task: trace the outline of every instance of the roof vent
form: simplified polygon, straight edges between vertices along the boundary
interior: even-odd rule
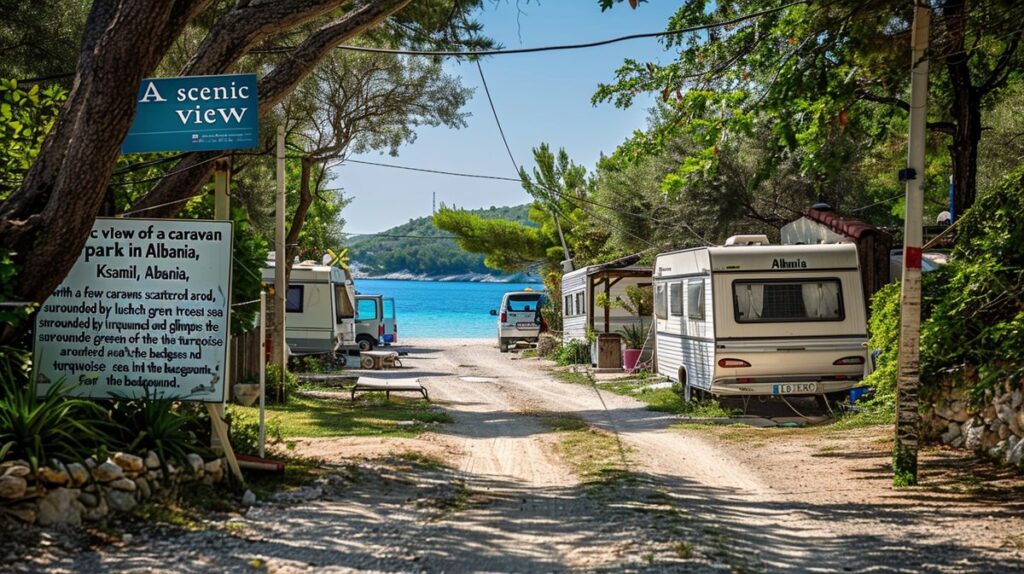
[[[762,234],[756,235],[737,235],[729,237],[725,242],[725,246],[737,246],[760,245],[769,245],[770,243],[768,237]]]

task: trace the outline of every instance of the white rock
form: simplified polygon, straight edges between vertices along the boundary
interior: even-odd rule
[[[243,505],[248,506],[252,506],[257,503],[256,495],[252,491],[247,489],[244,494],[241,501]]]
[[[77,490],[60,487],[49,491],[38,503],[37,522],[43,526],[47,526],[61,524],[80,525],[82,521],[81,511],[82,507],[77,499],[79,494]]]
[[[121,490],[111,489],[106,489],[106,496],[109,506],[112,511],[125,512],[131,511],[137,504],[133,493]]]
[[[9,475],[10,474],[0,477],[0,498],[21,498],[25,494],[27,487],[27,482],[24,477]]]
[[[24,478],[28,477],[31,473],[31,469],[28,465],[15,464],[7,469],[3,476],[6,476]]]
[[[144,463],[147,468],[152,470],[155,469],[159,469],[161,465],[160,460],[158,454],[154,451],[149,451],[145,459]]]
[[[143,459],[137,456],[125,453],[119,452],[113,455],[112,461],[119,466],[125,471],[132,472],[141,472],[144,468],[144,463]]]
[[[126,544],[130,544],[134,538],[132,534],[130,533],[123,533],[121,539],[122,537],[122,542]]]
[[[93,476],[97,481],[104,482],[109,482],[123,477],[124,473],[123,469],[116,464],[110,461],[106,461],[93,469]]]
[[[78,463],[72,463],[67,465],[67,469],[73,486],[80,486],[88,480],[88,472],[82,464]]]
[[[1017,440],[1015,444],[1011,447],[1010,447],[1006,453],[1006,462],[1009,464],[1020,466],[1024,460],[1024,440]],[[1008,440],[1008,445],[1010,444]]]
[[[136,483],[131,479],[124,477],[113,480],[107,485],[114,489],[129,492],[134,492],[137,488]]]
[[[204,462],[202,458],[198,454],[194,453],[189,453],[187,456],[187,460],[194,474],[198,474],[203,470]]]
[[[1015,410],[1019,409],[1024,403],[1024,393],[1019,389],[1011,392],[1011,408]]]
[[[981,448],[985,425],[981,424],[975,424],[974,418],[964,423],[962,427],[965,438],[965,448],[972,450],[977,450]]]
[[[218,458],[205,463],[204,465],[204,469],[206,473],[214,474],[219,472],[222,467],[222,459]]]

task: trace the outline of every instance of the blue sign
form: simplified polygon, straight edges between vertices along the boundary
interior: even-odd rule
[[[136,116],[121,146],[122,153],[136,153],[166,151],[200,151],[254,148],[259,142],[257,83],[255,74],[238,74],[234,75],[202,76],[143,80],[136,97]]]

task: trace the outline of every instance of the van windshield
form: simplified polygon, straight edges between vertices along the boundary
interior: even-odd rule
[[[839,280],[834,278],[822,279],[733,281],[734,312],[736,321],[740,323],[839,321],[844,319],[843,297]]]
[[[507,310],[512,312],[535,311],[538,309],[539,302],[541,298],[540,295],[511,295],[508,299],[506,305]]]

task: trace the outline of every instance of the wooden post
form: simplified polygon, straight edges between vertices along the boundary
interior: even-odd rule
[[[258,445],[260,458],[265,457],[265,353],[264,348],[266,337],[266,292],[261,289],[260,296],[260,309],[259,348],[260,350],[258,358],[259,362],[259,436]]]
[[[902,178],[906,183],[905,225],[901,298],[901,322],[897,392],[896,438],[893,456],[894,486],[910,486],[916,484],[918,477],[918,446],[920,419],[918,400],[920,368],[921,268],[922,251],[923,199],[926,179],[925,170],[925,134],[927,114],[928,74],[927,54],[931,8],[927,0],[916,0],[912,36],[912,73],[908,164]]]
[[[227,359],[223,368],[223,383],[224,387],[223,400],[220,404],[210,404],[211,412],[211,448],[216,454],[230,449],[230,444],[217,433],[215,420],[223,420],[225,412],[225,405],[229,397],[232,382],[230,321],[231,307],[231,285],[227,287],[228,295],[228,322],[229,330],[225,343],[227,347],[225,354]],[[230,220],[230,197],[229,193],[230,177],[230,161],[225,159],[214,162],[214,179],[215,207],[214,220]]]

